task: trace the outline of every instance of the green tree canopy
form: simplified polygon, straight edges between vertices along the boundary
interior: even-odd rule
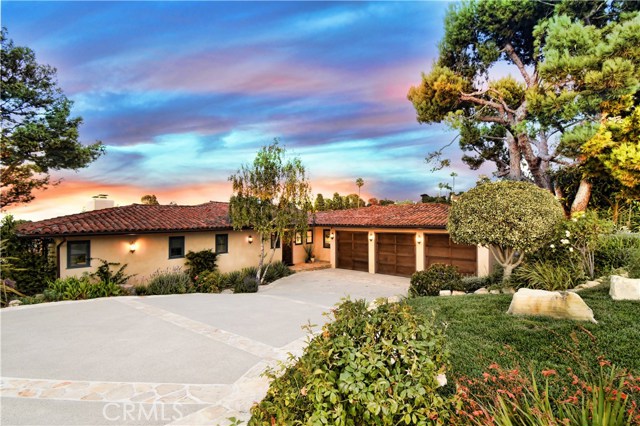
[[[262,284],[269,266],[263,267],[266,256],[265,244],[274,234],[282,241],[287,241],[289,235],[298,231],[304,231],[308,228],[309,207],[311,206],[310,195],[311,190],[304,166],[298,157],[286,159],[286,151],[275,139],[272,144],[264,147],[259,151],[253,163],[244,165],[234,174],[229,177],[233,187],[233,194],[230,200],[230,216],[234,229],[238,230],[252,228],[261,236],[260,240],[261,248],[259,258],[259,265],[256,278]],[[270,264],[276,249],[271,249]]]
[[[45,188],[51,184],[49,170],[71,169],[75,170],[85,167],[100,156],[105,150],[100,142],[85,146],[78,141],[79,134],[78,129],[83,120],[79,117],[70,118],[72,102],[68,100],[57,85],[55,68],[37,63],[35,53],[27,47],[15,47],[12,40],[8,39],[6,29],[3,29],[1,35],[1,65],[2,69],[1,102],[2,129],[0,145],[0,158],[2,169],[0,177],[2,192],[0,207],[31,201],[34,197],[33,190]]]
[[[521,263],[527,253],[533,253],[553,237],[556,227],[564,219],[564,213],[560,204],[550,192],[526,182],[500,181],[480,185],[464,193],[452,204],[447,228],[454,243],[487,246],[500,265],[504,267],[505,278],[509,277],[513,269]]]
[[[147,194],[141,197],[141,203],[147,205],[157,205],[161,204],[159,203],[155,194]]]
[[[585,127],[598,123],[603,113],[616,113],[632,107],[639,86],[640,74],[640,2],[597,1],[585,2],[549,2],[533,1],[472,0],[452,5],[445,19],[445,34],[440,46],[440,57],[429,73],[423,74],[421,84],[410,89],[408,96],[415,108],[420,123],[446,122],[459,132],[459,144],[464,153],[463,160],[475,170],[487,160],[496,164],[498,176],[519,180],[530,178],[540,187],[553,191],[552,167],[583,163],[578,148],[589,139]],[[492,68],[501,63],[510,65],[515,74],[492,78]],[[575,200],[580,208],[589,197],[589,182],[584,179],[585,190]]]

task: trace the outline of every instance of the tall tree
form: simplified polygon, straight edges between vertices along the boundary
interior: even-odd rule
[[[322,211],[326,210],[326,206],[325,201],[323,195],[319,193],[316,197],[314,204],[314,210],[317,211]]]
[[[357,178],[356,180],[356,184],[358,188],[358,200],[360,199],[361,192],[361,188],[364,184],[364,180],[361,178]],[[358,201],[358,207],[360,207],[360,202]]]
[[[474,170],[488,160],[496,164],[498,176],[519,180],[530,178],[540,187],[553,191],[552,168],[556,165],[578,164],[582,162],[580,147],[587,139],[583,127],[599,122],[605,109],[621,111],[631,106],[639,86],[640,52],[640,2],[605,1],[579,2],[564,1],[550,2],[527,0],[510,2],[498,0],[472,0],[452,5],[445,19],[445,34],[440,46],[439,60],[428,74],[423,74],[422,83],[410,89],[408,96],[416,109],[418,121],[422,123],[446,122],[459,132],[459,145],[465,153],[463,160]],[[510,75],[492,79],[489,70],[500,62],[509,64],[516,73],[516,79]],[[581,207],[590,196],[589,182],[585,175],[575,205]],[[563,140],[562,135],[573,132],[572,142]],[[439,158],[441,150],[431,155],[427,159]]]
[[[337,192],[334,192],[331,204],[333,210],[339,210],[344,209],[344,200],[342,196]]]
[[[275,139],[273,143],[260,149],[252,164],[245,164],[234,174],[229,177],[233,187],[233,194],[230,200],[230,218],[235,230],[251,228],[260,235],[260,251],[256,279],[261,285],[275,253],[275,248],[270,250],[270,256],[266,266],[264,262],[267,256],[265,243],[274,235],[282,241],[286,241],[297,231],[306,231],[308,224],[308,215],[311,204],[310,197],[311,190],[304,166],[298,157],[287,159],[285,150]]]
[[[16,47],[7,35],[7,31],[3,27],[1,35],[1,105],[2,128],[0,143],[0,160],[2,167],[0,174],[1,196],[0,207],[21,203],[26,203],[35,198],[33,191],[47,188],[51,183],[50,170],[70,169],[75,170],[85,167],[100,156],[105,150],[100,142],[85,146],[78,141],[79,133],[78,129],[83,120],[79,117],[70,118],[72,104],[57,85],[55,68],[37,63],[34,51],[27,47]]]
[[[161,204],[159,203],[155,194],[147,194],[141,197],[141,203],[147,205],[157,205]]]

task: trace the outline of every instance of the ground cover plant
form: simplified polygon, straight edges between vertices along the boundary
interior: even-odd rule
[[[436,319],[447,324],[447,342],[451,357],[451,375],[453,379],[464,377],[471,378],[481,377],[489,365],[496,363],[505,368],[510,368],[516,364],[535,369],[538,381],[543,382],[542,370],[552,369],[562,371],[579,365],[582,371],[599,371],[598,357],[602,357],[620,368],[629,369],[637,375],[640,371],[640,352],[637,345],[640,340],[640,329],[637,325],[640,303],[631,301],[612,301],[608,293],[608,285],[596,288],[582,291],[580,295],[593,310],[598,324],[582,322],[557,320],[548,318],[511,316],[506,314],[512,297],[508,295],[471,295],[462,297],[442,298],[425,297],[410,299],[408,303],[418,312],[428,316],[435,312]]]
[[[79,278],[73,277],[59,278],[49,283],[43,293],[43,297],[36,297],[26,300],[27,304],[48,301],[73,300],[93,299],[94,298],[116,296],[123,294],[122,288],[114,282],[107,281],[107,282],[91,280],[90,276],[84,276]]]

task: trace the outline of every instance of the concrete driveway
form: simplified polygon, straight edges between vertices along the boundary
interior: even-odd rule
[[[266,368],[286,359],[288,353],[301,354],[307,336],[302,326],[309,323],[319,325],[327,320],[323,314],[344,297],[372,299],[407,294],[408,279],[350,271],[330,269],[296,274],[261,288],[257,294],[197,294],[137,297],[122,297],[74,302],[63,302],[3,309],[0,315],[2,337],[0,394],[2,398],[0,421],[1,425],[98,425],[171,424],[176,425],[227,424],[230,417],[247,419],[250,406],[265,395],[268,384],[261,374]]]

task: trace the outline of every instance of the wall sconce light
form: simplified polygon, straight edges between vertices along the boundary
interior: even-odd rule
[[[131,241],[129,245],[129,249],[130,253],[134,253],[137,250],[138,246],[137,242],[135,241]]]
[[[371,233],[369,235],[369,241],[373,241],[374,239],[374,235],[375,234]]]
[[[247,239],[248,243],[251,244],[253,243],[253,239],[252,235],[249,235]]]
[[[422,237],[419,235],[417,235],[416,238],[416,242],[417,244],[421,244],[422,242]]]
[[[334,240],[335,236],[335,234],[333,233],[330,234],[330,239],[333,240]]]

